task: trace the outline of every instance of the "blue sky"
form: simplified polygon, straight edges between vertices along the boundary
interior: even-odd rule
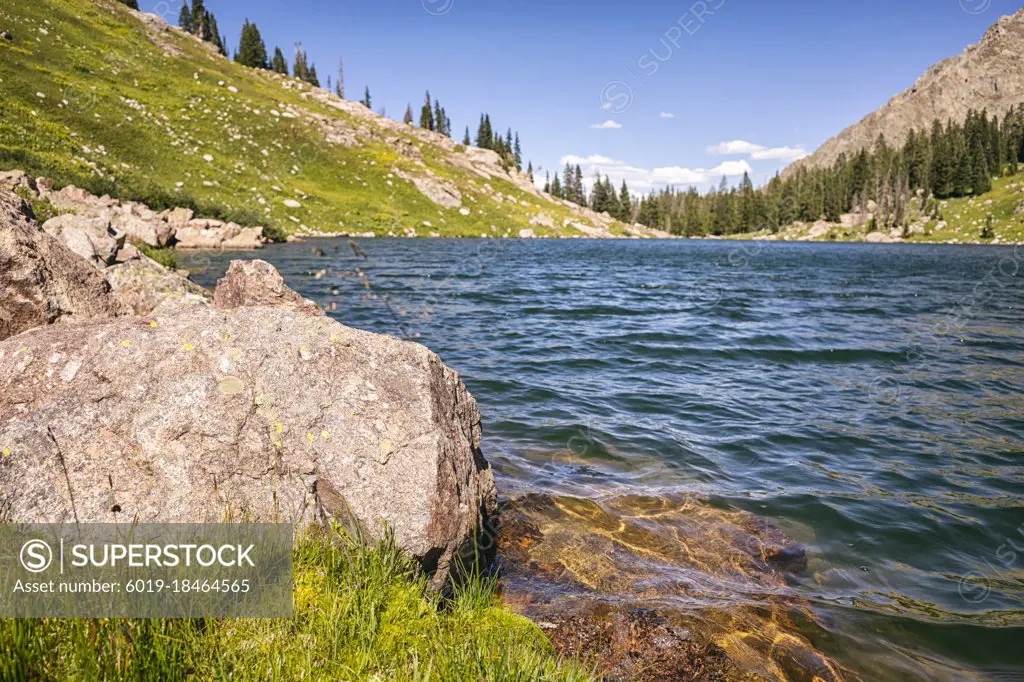
[[[724,172],[735,174],[748,167],[759,185],[804,150],[810,150],[909,86],[929,66],[975,42],[998,17],[1021,9],[1021,0],[787,0],[682,0],[588,0],[206,0],[234,49],[245,17],[257,23],[270,49],[279,44],[290,60],[296,42],[301,41],[325,82],[344,55],[347,97],[358,100],[369,85],[375,110],[384,106],[389,117],[400,118],[408,101],[417,112],[426,88],[442,100],[459,138],[467,124],[473,133],[483,110],[502,131],[510,125],[521,133],[525,155],[537,167],[555,170],[568,158],[581,163],[589,175],[596,168],[641,190],[668,182],[706,187]],[[162,6],[176,19],[181,0],[164,0]],[[159,0],[139,0],[141,10],[154,11]]]

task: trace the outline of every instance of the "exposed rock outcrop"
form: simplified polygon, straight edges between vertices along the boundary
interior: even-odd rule
[[[119,249],[125,244],[126,234],[112,227],[107,217],[88,218],[72,214],[65,214],[50,219],[42,226],[45,232],[62,241],[75,253],[88,261],[101,268],[114,263]]]
[[[433,202],[445,208],[459,208],[462,203],[462,195],[454,186],[440,178],[425,168],[418,174],[409,173],[393,167],[392,172],[397,176],[412,183],[418,191]]]
[[[46,223],[54,222],[52,231],[62,234],[66,227],[72,228],[64,238],[74,251],[98,264],[109,264],[113,262],[108,243],[103,237],[100,222],[104,220],[120,248],[126,237],[155,247],[176,246],[180,248],[248,250],[260,248],[264,241],[262,226],[244,227],[232,222],[194,218],[192,210],[182,207],[157,212],[138,202],[122,201],[106,196],[98,197],[83,189],[70,185],[54,192],[52,182],[43,178],[33,180],[20,170],[0,173],[0,189],[22,189],[48,201],[63,214]]]
[[[186,226],[177,229],[175,233],[176,247],[186,249],[256,249],[262,247],[262,227],[245,228],[233,223],[225,223],[217,220],[193,219],[188,222]]]
[[[443,583],[457,553],[467,549],[496,507],[493,477],[481,454],[479,409],[459,378],[434,353],[419,345],[344,327],[330,319],[279,308],[216,309],[204,306],[149,320],[137,317],[38,329],[0,344],[0,447],[10,452],[0,467],[1,502],[12,519],[24,522],[101,522],[123,520],[190,522],[242,519],[308,524],[332,517],[378,539],[389,525],[399,543]]]
[[[286,286],[281,275],[271,264],[261,260],[243,261],[232,261],[224,277],[218,281],[214,295],[215,303],[218,308],[229,309],[244,307],[281,307],[316,316],[323,316],[325,312],[314,302],[303,298],[293,290]]]
[[[212,298],[210,293],[185,277],[144,256],[140,256],[112,266],[106,269],[105,274],[111,286],[118,296],[138,315],[165,314],[175,309],[199,306],[211,306]]]
[[[119,316],[131,312],[112,292],[111,286],[96,268],[70,250],[63,242],[42,231],[35,223],[31,210],[21,198],[9,192],[0,191],[0,330],[1,340],[29,329],[74,318],[81,319]]]
[[[895,97],[882,107],[826,142],[810,156],[789,166],[783,173],[784,178],[802,167],[813,168],[832,165],[842,153],[851,156],[860,150],[872,147],[880,134],[891,144],[902,145],[911,129],[929,131],[934,120],[962,122],[971,108],[1002,116],[1009,107],[1024,101],[1024,8],[1013,15],[1002,17],[986,33],[978,44],[967,47],[963,53],[934,65],[910,88]]]

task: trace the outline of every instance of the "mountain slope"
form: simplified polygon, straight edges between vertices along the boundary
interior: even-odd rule
[[[1002,116],[1010,106],[1024,101],[1024,8],[1011,16],[1002,17],[986,33],[978,44],[970,46],[961,54],[934,65],[911,87],[895,97],[882,107],[826,142],[810,156],[789,166],[783,174],[785,178],[801,167],[813,168],[832,165],[842,152],[848,156],[873,145],[880,134],[891,144],[902,145],[911,129],[930,130],[934,120],[963,122],[969,109],[983,110]]]
[[[278,74],[246,68],[218,56],[209,45],[166,25],[159,17],[137,13],[112,0],[6,0],[0,8],[0,30],[9,31],[12,39],[0,41],[0,170],[18,168],[101,194],[142,201],[156,209],[179,205],[196,207],[202,215],[267,226],[278,233],[328,232],[476,236],[518,236],[523,229],[541,236],[651,234],[540,193],[524,175],[503,170],[494,152],[457,145],[446,137],[379,117],[361,106]]]

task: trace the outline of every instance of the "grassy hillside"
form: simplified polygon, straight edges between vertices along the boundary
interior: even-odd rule
[[[579,681],[591,679],[590,671],[571,663],[557,663],[550,643],[533,623],[496,606],[492,582],[475,578],[448,603],[426,590],[426,580],[414,576],[412,564],[387,543],[369,551],[355,544],[330,543],[319,537],[302,538],[295,549],[295,614],[292,619],[184,620],[108,620],[86,619],[0,620],[0,680],[314,680],[392,680],[403,681],[520,680]]]
[[[925,243],[931,242],[1005,244],[1024,243],[1024,211],[1017,213],[1018,207],[1024,206],[1024,172],[1015,176],[999,178],[993,181],[993,190],[979,196],[943,200],[939,202],[939,219],[918,214],[919,201],[915,199],[910,231],[894,233],[903,241]],[[795,223],[774,235],[766,231],[743,234],[729,235],[730,239],[750,239],[763,238],[793,240],[843,241],[864,241],[870,229],[868,225],[849,227],[837,224],[825,225],[828,229],[815,231],[813,225],[806,223]],[[992,238],[983,237],[983,229],[987,224],[991,215]]]
[[[154,208],[180,205],[197,207],[201,215],[267,226],[282,232],[339,231],[405,234],[412,227],[419,233],[468,236],[516,234],[527,227],[539,235],[580,234],[565,221],[589,221],[565,205],[532,192],[524,179],[503,175],[483,177],[468,167],[461,148],[437,136],[382,120],[354,103],[328,102],[328,96],[294,80],[230,63],[196,40],[175,30],[164,30],[113,0],[6,0],[0,7],[0,29],[11,32],[13,40],[0,40],[0,170],[17,169],[103,194],[144,201]],[[462,207],[442,208],[394,171],[407,177],[427,175],[447,182],[462,194]],[[542,213],[549,228],[529,221]]]

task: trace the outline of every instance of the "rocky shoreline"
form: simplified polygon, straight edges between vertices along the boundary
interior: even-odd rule
[[[0,172],[0,189],[15,191],[49,202],[60,214],[50,219],[42,226],[44,230],[62,238],[79,256],[108,265],[133,258],[137,251],[126,240],[137,241],[156,248],[172,246],[184,249],[258,249],[267,241],[262,227],[244,227],[235,223],[194,217],[194,212],[187,208],[168,209],[158,212],[139,202],[122,201],[106,196],[98,197],[71,184],[55,191],[53,182],[45,178],[33,179],[21,170]]]
[[[246,227],[229,221],[195,217],[193,209],[182,207],[157,211],[139,202],[119,200],[106,195],[98,197],[71,184],[55,191],[53,182],[46,178],[33,178],[21,170],[0,171],[0,190],[16,191],[30,199],[47,201],[60,213],[44,223],[43,228],[62,237],[80,256],[108,265],[135,257],[135,247],[124,242],[140,242],[155,248],[242,250],[258,249],[272,240],[263,226]],[[550,236],[536,233],[534,227],[555,228],[555,223],[549,215],[541,214],[531,219],[530,227],[520,229],[514,234],[480,235],[490,238],[549,239],[630,239],[675,238],[670,234],[637,225],[629,227],[628,234],[615,235],[610,232],[611,218],[577,207],[580,212],[585,211],[600,227],[591,227],[578,222],[571,224],[580,234]],[[317,231],[301,226],[298,231],[284,238],[289,242],[311,239],[344,237],[371,238],[381,236],[415,238],[445,238],[440,232],[432,231],[433,224],[424,224],[427,234],[421,234],[417,228],[408,228],[401,233],[390,231],[383,236],[373,232]]]
[[[128,258],[121,240],[111,264],[74,252],[73,230],[47,231],[36,224],[30,207],[16,194],[0,191],[0,480],[0,506],[8,520],[18,522],[194,522],[243,518],[308,526],[334,520],[371,541],[391,532],[401,548],[422,565],[438,588],[446,584],[461,555],[469,556],[496,509],[494,478],[480,450],[480,415],[459,376],[423,346],[344,327],[286,287],[277,271],[265,261],[235,262],[212,295],[185,278],[140,254]]]
[[[803,549],[751,515],[720,511],[690,499],[624,498],[606,503],[532,495],[499,504],[493,474],[482,453],[480,411],[458,375],[423,346],[344,327],[285,285],[275,267],[263,261],[233,261],[213,293],[120,243],[111,262],[75,253],[69,230],[43,230],[22,198],[0,189],[0,484],[0,506],[8,520],[23,522],[190,522],[244,518],[293,522],[300,527],[335,522],[372,541],[391,531],[400,547],[430,575],[433,588],[446,589],[465,567],[482,564],[499,571],[506,606],[538,623],[561,656],[589,660],[613,680],[717,680],[770,679],[779,670],[789,679],[843,680],[845,672],[800,635],[789,614],[814,619],[798,601],[782,596],[788,572],[803,570]],[[740,598],[735,608],[683,608],[689,589],[680,576],[694,572],[781,595],[760,606]]]

